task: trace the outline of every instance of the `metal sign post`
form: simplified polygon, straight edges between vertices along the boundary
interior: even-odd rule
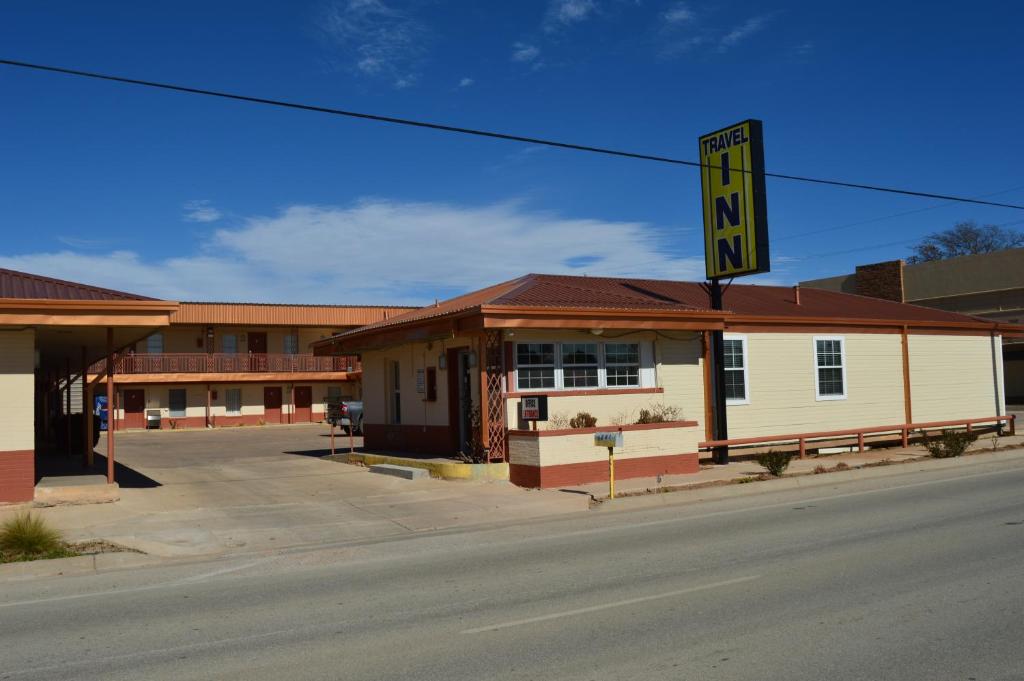
[[[724,310],[721,279],[770,271],[769,242],[768,238],[762,125],[760,121],[751,119],[699,137],[706,270],[711,310]],[[728,440],[727,407],[725,389],[724,330],[711,331],[711,375],[712,427],[715,440]],[[714,462],[718,464],[728,464],[728,446],[720,446],[713,449]]]

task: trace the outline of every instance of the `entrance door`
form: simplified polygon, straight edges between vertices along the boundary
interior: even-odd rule
[[[447,363],[449,378],[449,421],[452,438],[453,450],[471,454],[472,426],[472,372],[469,363],[470,352],[467,348],[448,349]]]
[[[142,389],[126,389],[123,391],[124,407],[124,428],[129,429],[142,429],[146,427],[145,416],[145,391]]]
[[[248,348],[250,356],[250,371],[267,371],[267,334],[264,332],[248,332]]]
[[[279,386],[268,386],[264,388],[264,423],[282,423],[282,388]]]
[[[311,386],[294,386],[294,392],[295,410],[293,422],[298,423],[307,423],[312,421],[312,390]]]

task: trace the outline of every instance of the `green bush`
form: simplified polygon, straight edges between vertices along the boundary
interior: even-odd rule
[[[781,476],[788,466],[793,455],[793,453],[770,450],[756,456],[757,463],[763,467],[772,475],[776,477]]]
[[[936,438],[929,437],[926,432],[922,431],[923,442],[925,447],[933,458],[951,458],[961,456],[977,439],[976,434],[952,430],[943,430],[940,436]]]
[[[569,421],[569,427],[575,429],[596,427],[597,422],[597,418],[586,412],[580,412]]]
[[[12,517],[0,526],[0,562],[60,557],[76,554],[67,548],[60,532],[50,526],[40,517],[27,512]]]

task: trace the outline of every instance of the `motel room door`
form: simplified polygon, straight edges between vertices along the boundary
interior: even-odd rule
[[[249,332],[247,336],[250,364],[250,371],[268,371],[267,358],[267,336],[266,332]]]
[[[142,389],[125,389],[123,392],[124,406],[124,422],[123,427],[126,429],[143,429],[146,427],[145,414],[145,391]]]
[[[279,386],[266,386],[264,389],[264,423],[282,423],[282,388]]]
[[[293,423],[307,423],[312,421],[312,390],[311,386],[294,386],[294,410]]]
[[[452,445],[455,452],[470,452],[471,445],[472,383],[472,371],[469,360],[469,350],[465,348],[450,348],[447,354],[447,362],[449,378],[449,417],[450,431],[452,435]]]

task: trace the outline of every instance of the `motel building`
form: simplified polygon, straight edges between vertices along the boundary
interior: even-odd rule
[[[413,308],[355,306],[184,302],[171,314],[169,326],[119,350],[115,362],[115,429],[171,429],[308,423],[323,421],[326,401],[360,399],[360,364],[355,356],[314,357],[309,350],[310,343],[352,328],[384,320]],[[104,383],[102,361],[90,368],[90,379]],[[96,394],[105,394],[103,387]]]
[[[1022,335],[1023,327],[961,314],[827,290],[733,284],[725,290],[723,311],[710,311],[707,294],[699,283],[531,274],[312,343],[316,356],[361,356],[366,450],[441,457],[483,450],[488,461],[508,465],[511,482],[526,487],[558,487],[608,480],[607,450],[595,445],[595,432],[622,432],[624,446],[615,452],[617,478],[693,473],[712,447],[710,333],[721,329],[725,340],[725,392],[730,446],[778,446],[808,451],[827,443],[906,442],[925,428],[1012,429],[1004,407],[1001,342],[1003,335]],[[533,424],[522,418],[520,402],[531,396],[547,397],[548,421]],[[567,422],[582,411],[596,418],[594,426],[572,428]]]
[[[115,482],[116,433],[125,429],[210,427],[307,422],[322,419],[325,398],[359,396],[360,367],[355,357],[314,357],[309,351],[310,342],[368,323],[384,321],[411,308],[172,302],[0,268],[0,504],[26,502],[38,497],[35,486],[42,475],[105,471],[108,484]],[[97,396],[114,406],[113,432],[108,434],[105,453],[93,451],[99,435],[91,416]]]

